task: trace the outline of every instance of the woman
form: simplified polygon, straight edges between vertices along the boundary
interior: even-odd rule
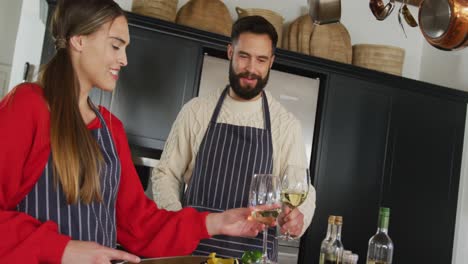
[[[122,123],[105,108],[93,106],[87,95],[93,86],[110,92],[115,88],[119,70],[127,64],[125,48],[130,43],[127,20],[123,11],[111,0],[59,0],[51,25],[57,51],[55,55],[42,70],[37,84],[28,83],[19,85],[0,102],[0,234],[0,259],[5,263],[106,263],[119,259],[138,262],[138,256],[114,249],[117,242],[130,251],[138,255],[153,257],[189,254],[194,250],[200,240],[216,234],[243,236],[255,236],[264,226],[248,219],[250,209],[235,209],[216,214],[199,213],[190,208],[177,212],[160,211],[153,202],[146,198],[131,160],[131,155]]]

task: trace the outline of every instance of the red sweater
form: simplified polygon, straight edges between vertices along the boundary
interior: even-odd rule
[[[71,237],[59,234],[57,224],[52,221],[42,222],[24,213],[17,212],[16,207],[35,185],[43,171],[50,153],[50,116],[46,102],[43,96],[42,88],[37,85],[29,83],[17,87],[13,96],[10,94],[0,102],[0,235],[0,258],[3,263],[60,263],[64,249]],[[112,134],[121,164],[121,177],[116,205],[117,239],[120,244],[131,252],[146,257],[185,255],[190,254],[196,247],[200,239],[208,238],[205,221],[207,213],[199,213],[190,208],[177,212],[171,212],[159,209],[154,202],[146,197],[131,159],[131,154],[122,122],[101,106],[100,111]],[[88,125],[89,129],[99,128],[101,124],[98,117]]]

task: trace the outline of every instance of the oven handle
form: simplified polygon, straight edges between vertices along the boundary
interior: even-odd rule
[[[137,156],[133,156],[132,159],[135,165],[137,165],[149,167],[154,168],[158,165],[159,161],[160,160],[152,158]]]

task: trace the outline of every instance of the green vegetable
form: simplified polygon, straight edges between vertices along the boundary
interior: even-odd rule
[[[249,264],[258,263],[261,261],[262,257],[262,252],[258,250],[253,250],[255,251],[246,251],[242,256],[241,260],[243,264]]]

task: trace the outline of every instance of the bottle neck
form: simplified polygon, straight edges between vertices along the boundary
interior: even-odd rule
[[[325,239],[327,240],[331,239],[332,233],[334,231],[332,231],[334,224],[328,223],[327,232]]]
[[[341,233],[342,225],[334,225],[334,231],[332,235],[332,240],[341,240]]]
[[[377,230],[378,234],[380,232],[384,233],[388,233],[389,217],[387,216],[380,215],[379,218],[378,226]]]
[[[336,237],[336,227],[338,227],[334,224],[331,224],[330,227],[330,240],[334,240]]]
[[[388,229],[386,228],[382,228],[378,227],[377,229],[377,233],[386,233],[387,234],[388,233]]]

